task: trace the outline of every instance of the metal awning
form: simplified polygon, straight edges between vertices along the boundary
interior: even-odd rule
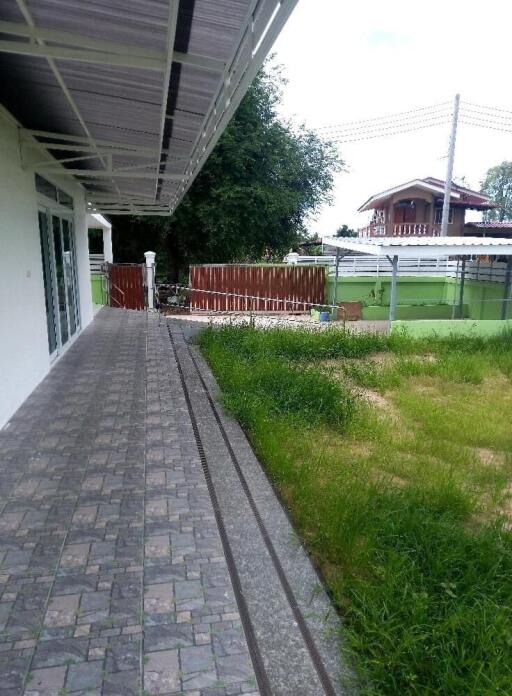
[[[85,187],[90,210],[114,214],[168,214],[173,211],[195,178],[233,114],[298,0],[125,0],[114,2],[75,0],[4,0],[0,5],[0,76],[2,105],[20,122],[23,147],[36,147],[52,154],[53,160],[38,162],[38,172],[62,173],[62,166]]]
[[[506,319],[508,305],[511,301],[512,277],[512,239],[506,238],[455,236],[445,237],[398,237],[362,238],[324,237],[321,242],[326,246],[334,248],[336,252],[334,295],[336,297],[340,251],[345,254],[365,254],[379,257],[383,256],[388,258],[392,265],[392,273],[389,318],[391,322],[395,320],[397,301],[397,286],[399,262],[400,258],[433,258],[441,256],[451,256],[462,257],[462,264],[459,303],[461,310],[463,304],[466,257],[479,256],[508,256],[501,318]]]
[[[324,237],[322,241],[325,246],[343,250],[347,253],[366,254],[374,256],[406,258],[431,258],[439,256],[512,256],[512,239],[506,238],[459,236],[447,236],[445,237],[397,237],[363,238]]]

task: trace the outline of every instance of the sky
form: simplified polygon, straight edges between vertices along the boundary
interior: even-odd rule
[[[275,61],[283,66],[288,83],[284,90],[280,115],[312,128],[387,115],[450,100],[459,92],[463,101],[512,110],[511,41],[512,4],[507,0],[488,0],[484,3],[471,0],[431,0],[427,3],[393,0],[386,3],[373,0],[300,0],[274,46]],[[347,170],[336,177],[332,205],[323,208],[309,226],[311,233],[331,235],[342,223],[357,228],[367,224],[369,213],[358,213],[357,208],[372,195],[412,179],[430,176],[445,179],[450,128],[450,123],[412,133],[341,145],[340,152]],[[512,134],[461,124],[458,129],[454,173],[454,179],[464,177],[468,185],[478,190],[488,168],[512,157]],[[470,213],[466,219],[479,220],[479,213]]]

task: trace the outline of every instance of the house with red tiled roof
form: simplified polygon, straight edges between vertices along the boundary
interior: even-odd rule
[[[369,211],[373,212],[370,224],[359,232],[360,236],[436,236],[440,234],[443,203],[445,182],[432,177],[416,179],[371,196],[359,209],[359,212]],[[451,188],[448,235],[459,236],[463,235],[466,222],[465,218],[467,210],[486,211],[497,207],[487,195],[453,183]]]

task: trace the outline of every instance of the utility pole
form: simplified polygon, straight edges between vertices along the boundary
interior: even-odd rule
[[[447,236],[448,232],[449,214],[452,181],[455,150],[456,138],[459,112],[460,94],[455,95],[451,134],[450,138],[447,169],[444,194],[441,228],[441,236]]]

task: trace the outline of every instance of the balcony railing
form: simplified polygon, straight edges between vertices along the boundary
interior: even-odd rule
[[[428,223],[397,223],[391,224],[372,224],[359,230],[359,237],[372,237],[393,236],[397,237],[412,236],[439,236],[441,225]]]

